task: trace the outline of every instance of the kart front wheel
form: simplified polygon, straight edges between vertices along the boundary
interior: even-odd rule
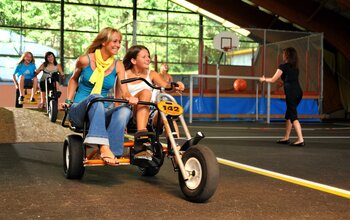
[[[199,203],[207,201],[215,192],[218,184],[219,174],[219,168],[218,163],[214,154],[208,147],[201,145],[197,145],[189,148],[183,155],[182,160],[184,164],[185,171],[188,175],[188,178],[185,180],[181,172],[179,172],[179,184],[182,191],[186,198],[190,201]]]
[[[16,89],[16,94],[15,107],[18,108],[23,108],[23,104],[19,104],[19,101],[18,100],[20,96],[20,92],[19,89]]]
[[[80,179],[83,177],[85,169],[83,162],[85,155],[83,143],[83,139],[81,136],[73,134],[66,137],[63,148],[63,162],[64,174],[67,179]]]
[[[51,122],[56,122],[58,113],[58,104],[56,100],[50,100],[48,110],[49,118]]]

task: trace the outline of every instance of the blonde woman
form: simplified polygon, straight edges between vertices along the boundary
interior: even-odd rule
[[[116,88],[120,89],[122,98],[128,99],[131,104],[137,103],[137,98],[126,96],[126,85],[120,85],[120,80],[124,79],[124,74],[125,70],[122,62],[113,58],[119,51],[121,45],[122,35],[117,29],[108,27],[101,30],[87,50],[87,53],[78,58],[74,72],[68,84],[68,90],[67,99],[65,103],[70,106],[68,114],[71,123],[79,127],[83,126],[87,105],[93,98],[100,97],[106,97],[110,89]],[[89,121],[89,126],[88,133],[83,143],[89,145],[97,145],[100,149],[101,157],[107,164],[112,165],[118,164],[117,156],[123,155],[123,150],[124,132],[126,125],[132,114],[130,108],[124,105],[107,109],[108,103],[95,102],[91,107],[88,113]]]

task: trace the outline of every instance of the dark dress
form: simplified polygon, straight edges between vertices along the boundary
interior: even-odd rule
[[[287,63],[279,64],[279,68],[282,72],[281,79],[283,80],[284,84],[284,90],[286,97],[286,101],[287,109],[285,115],[285,119],[287,120],[289,119],[293,124],[293,121],[298,120],[297,107],[301,100],[302,100],[303,92],[299,83],[298,76],[299,78],[299,70],[295,68],[293,68],[291,64]]]

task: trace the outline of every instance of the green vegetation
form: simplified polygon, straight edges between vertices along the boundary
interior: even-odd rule
[[[61,19],[61,0],[36,1],[20,0],[0,0],[0,28],[17,33],[35,42],[54,48],[59,52],[61,48],[61,37],[64,37],[64,63],[66,75],[71,73],[76,58],[82,54],[100,29],[107,26],[112,26],[120,29],[123,34],[123,47],[119,55],[121,58],[125,53],[126,43],[129,47],[133,42],[133,0],[64,0],[64,36],[60,35]],[[170,62],[171,72],[178,74],[198,71],[199,43],[199,16],[167,0],[138,0],[137,19],[137,44],[143,44],[149,48],[152,56],[157,55],[158,62]],[[209,63],[215,63],[221,54],[212,47],[212,40],[214,36],[226,28],[210,20],[204,18],[204,53],[208,58]],[[24,46],[27,42],[7,42]],[[22,54],[21,47],[18,53],[18,57]],[[1,54],[0,56],[6,56],[6,54]]]

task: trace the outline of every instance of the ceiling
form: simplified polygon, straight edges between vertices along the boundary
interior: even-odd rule
[[[283,30],[290,30],[316,32],[324,32],[325,43],[331,45],[332,49],[335,49],[341,53],[350,61],[350,1],[348,0],[261,0],[217,0],[213,1],[193,0],[188,1],[244,28],[257,28]]]

